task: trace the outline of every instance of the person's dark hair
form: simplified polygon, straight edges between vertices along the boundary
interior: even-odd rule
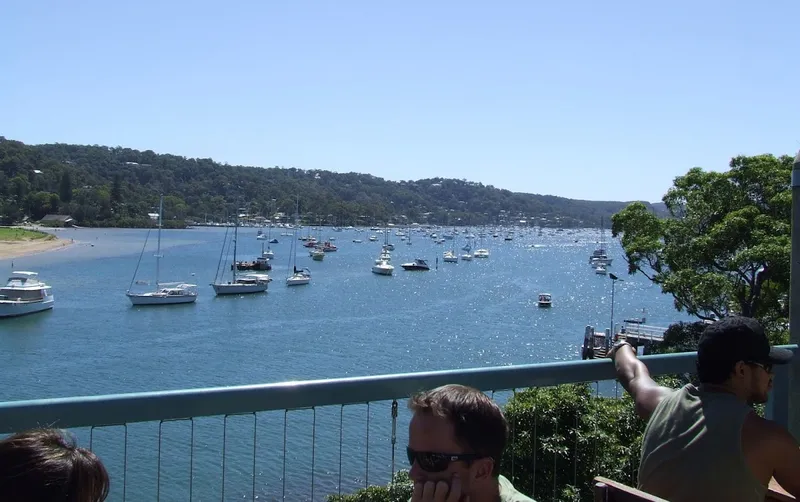
[[[409,402],[409,408],[416,413],[429,413],[435,416],[445,418],[453,424],[456,441],[469,452],[492,458],[494,462],[492,476],[499,477],[500,462],[508,437],[508,424],[499,406],[481,391],[470,387],[451,384],[428,391],[422,392],[412,397]]]
[[[715,384],[721,384],[727,381],[733,373],[736,363],[748,360],[747,349],[744,345],[743,340],[749,341],[754,337],[762,337],[768,353],[768,342],[762,326],[755,319],[739,316],[731,316],[706,325],[701,334],[697,348],[697,365],[698,379],[700,383]]]
[[[102,502],[107,498],[110,485],[108,473],[98,457],[93,452],[76,446],[74,439],[63,431],[55,429],[36,429],[18,433],[0,440],[0,498],[7,502]]]

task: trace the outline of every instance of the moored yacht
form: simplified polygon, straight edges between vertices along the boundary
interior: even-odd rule
[[[391,276],[394,270],[394,266],[387,261],[378,259],[372,267],[372,273],[379,275],[384,275]]]
[[[404,270],[411,271],[426,271],[430,270],[430,266],[426,262],[424,259],[417,258],[412,262],[401,264],[401,266]]]
[[[211,285],[217,295],[249,294],[263,292],[267,291],[268,285],[271,280],[267,274],[245,274],[240,276],[236,276],[233,281],[226,283],[217,282]]]
[[[54,308],[54,297],[51,291],[51,287],[38,279],[38,273],[27,271],[14,271],[10,276],[5,287],[0,288],[0,317],[11,317],[35,313]]]
[[[299,270],[295,267],[293,270],[293,274],[286,279],[287,286],[306,285],[310,283],[311,278],[311,274],[310,270],[306,268]]]
[[[552,306],[552,298],[551,294],[547,293],[540,293],[538,296],[538,306],[547,308]]]

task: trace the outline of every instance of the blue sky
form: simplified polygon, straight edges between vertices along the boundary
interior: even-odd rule
[[[436,177],[464,178],[513,190],[595,200],[659,200],[674,178],[694,166],[723,170],[732,155],[794,152],[800,147],[799,3],[795,0],[749,1],[596,2],[474,1],[293,1],[211,2],[196,0],[118,2],[13,0],[4,4],[0,21],[0,135],[30,143],[57,142],[125,146],[237,164],[364,172],[394,180]]]

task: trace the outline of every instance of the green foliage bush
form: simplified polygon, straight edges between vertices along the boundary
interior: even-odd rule
[[[396,473],[394,481],[385,486],[372,486],[359,490],[352,494],[342,495],[330,495],[325,499],[329,502],[408,502],[412,494],[413,486],[406,470]]]

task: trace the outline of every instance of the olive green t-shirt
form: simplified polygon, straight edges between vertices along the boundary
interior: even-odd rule
[[[690,384],[665,397],[653,412],[644,433],[639,473],[639,489],[673,502],[701,502],[714,501],[737,502],[759,502],[764,500],[767,489],[750,470],[741,448],[741,432],[745,419],[753,411],[747,404],[738,400],[734,395],[720,392],[705,392]]]

